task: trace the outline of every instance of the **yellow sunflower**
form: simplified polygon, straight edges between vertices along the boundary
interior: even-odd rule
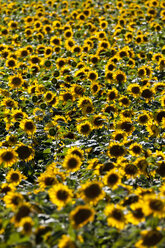
[[[81,186],[80,193],[79,193],[81,198],[87,203],[93,204],[96,205],[98,201],[104,198],[105,194],[105,193],[102,188],[103,188],[103,186],[101,182],[94,181],[92,182],[88,182],[82,185]]]
[[[73,240],[68,236],[66,235],[62,235],[62,236],[59,242],[58,243],[58,248],[77,248],[77,246]]]
[[[93,221],[95,213],[94,209],[93,209],[87,205],[80,205],[75,208],[75,209],[71,211],[70,216],[71,223],[73,227],[73,228],[78,229],[82,227],[88,223],[89,222]]]
[[[7,181],[15,186],[19,184],[22,180],[22,179],[26,179],[27,178],[23,175],[22,175],[20,171],[18,170],[11,169],[8,173],[6,177],[6,179]]]
[[[34,124],[33,120],[27,119],[23,119],[25,120],[22,120],[20,124],[20,128],[21,128],[29,135],[33,135],[35,133],[36,129],[36,125]]]
[[[82,163],[80,157],[78,155],[72,154],[67,154],[69,155],[65,156],[63,164],[63,166],[67,171],[72,172],[79,170],[80,167]]]
[[[56,184],[58,185],[53,186],[48,192],[50,199],[56,206],[57,204],[57,206],[59,210],[63,207],[68,203],[72,201],[72,190],[70,189],[65,185],[61,184]]]
[[[17,156],[18,158],[16,151],[11,148],[7,148],[9,149],[1,149],[0,152],[0,164],[4,163],[4,167],[10,167],[15,163],[16,163],[18,159]]]

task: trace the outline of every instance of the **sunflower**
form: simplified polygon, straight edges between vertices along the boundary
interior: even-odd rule
[[[57,180],[55,176],[56,175],[51,174],[46,171],[46,172],[40,174],[40,176],[38,178],[39,188],[40,186],[41,190],[43,190],[47,187],[51,187],[56,184],[57,184]]]
[[[117,122],[116,127],[123,131],[124,131],[128,134],[131,134],[134,130],[135,129],[130,118],[123,118],[123,120],[119,122]]]
[[[10,167],[15,163],[16,163],[18,158],[16,157],[18,157],[16,152],[14,152],[16,151],[10,148],[7,149],[1,149],[0,152],[0,164],[4,163],[4,167]]]
[[[142,145],[136,142],[132,144],[131,144],[129,148],[129,153],[133,156],[137,156],[141,154],[142,152]]]
[[[51,37],[50,41],[50,45],[55,46],[60,46],[61,44],[61,39],[59,37],[55,36]]]
[[[69,154],[76,155],[79,157],[80,157],[81,161],[82,160],[84,155],[84,151],[78,147],[71,147],[71,149],[70,147],[67,151],[68,156]]]
[[[152,214],[152,215],[160,218],[164,218],[165,216],[165,201],[163,197],[162,199],[159,195],[149,194],[150,195],[145,195],[143,198],[144,203],[143,206],[143,210],[146,216],[148,216]]]
[[[114,78],[115,82],[120,83],[126,82],[126,78],[127,79],[126,75],[123,71],[119,70],[118,70],[116,71],[115,71],[113,75],[113,80]]]
[[[65,39],[72,39],[73,33],[74,32],[70,29],[68,29],[64,31],[64,35]]]
[[[108,90],[107,95],[107,101],[112,101],[116,99],[117,99],[118,95],[118,90],[115,88],[110,89],[112,90]]]
[[[58,248],[77,248],[77,246],[75,242],[68,236],[66,235],[62,235],[62,236],[59,242],[58,243]]]
[[[21,142],[18,146],[17,144],[16,151],[17,155],[18,153],[18,157],[19,159],[27,162],[33,159],[34,157],[34,151],[32,147],[28,145],[26,145],[22,143]]]
[[[56,65],[57,69],[60,69],[65,66],[67,61],[66,60],[65,58],[58,58],[56,61]]]
[[[157,247],[157,244],[163,239],[163,235],[159,230],[155,229],[151,230],[145,230],[141,231],[141,238],[137,243],[136,241],[135,247],[138,248],[144,248],[153,247]]]
[[[21,75],[19,74],[12,76],[9,77],[9,84],[8,84],[12,89],[20,87],[23,83],[24,81]]]
[[[62,92],[59,99],[62,100],[63,104],[67,104],[65,103],[69,100],[73,102],[74,101],[74,97],[72,93],[72,91],[68,90],[69,91]]]
[[[55,206],[56,204],[59,210],[63,207],[68,203],[72,201],[72,190],[70,189],[65,185],[61,184],[56,184],[58,185],[53,186],[48,192],[51,202],[55,204]]]
[[[123,96],[119,98],[119,105],[126,107],[128,107],[130,105],[130,101],[128,97],[127,96]]]
[[[104,184],[108,186],[112,189],[115,189],[119,186],[117,185],[121,185],[121,177],[119,173],[116,169],[114,169],[113,170],[112,166],[111,164],[110,167],[111,168],[110,171],[104,176],[103,180]]]
[[[6,66],[10,68],[10,69],[14,69],[17,65],[17,61],[13,58],[9,58],[8,60],[7,58],[6,65]]]
[[[17,110],[13,110],[12,113],[12,121],[14,122],[18,122],[25,118],[27,118],[27,116],[25,112],[24,112],[20,109],[15,109]]]
[[[139,115],[137,120],[139,124],[143,125],[147,125],[147,124],[150,120],[150,116],[148,112],[147,111],[143,111],[143,113]]]
[[[93,204],[95,205],[97,204],[99,200],[103,199],[105,195],[105,193],[102,188],[103,187],[102,183],[95,181],[91,181],[93,182],[88,182],[82,185],[81,184],[80,193],[80,198],[81,198],[87,203]]]
[[[157,110],[155,117],[156,120],[159,125],[162,121],[164,117],[165,119],[165,110],[161,109],[162,110]]]
[[[15,214],[11,220],[12,224],[13,222],[16,227],[19,226],[20,221],[24,218],[29,216],[30,215],[32,211],[32,207],[30,203],[28,202],[22,202],[18,207],[16,210]]]
[[[92,124],[88,121],[84,121],[84,122],[77,125],[77,129],[80,134],[86,136],[87,136],[91,133],[92,129]]]
[[[3,199],[5,203],[7,208],[10,208],[14,210],[18,208],[19,205],[21,205],[24,199],[22,195],[23,194],[19,194],[21,193],[10,191],[12,192],[7,192],[9,193],[5,195]]]
[[[94,129],[98,129],[102,128],[104,123],[105,123],[106,117],[102,115],[101,115],[97,114],[99,115],[94,115],[92,118],[92,125]]]
[[[72,154],[68,154],[67,157],[66,155],[63,163],[63,167],[68,171],[73,172],[79,170],[80,167],[82,163],[80,157],[78,155]]]
[[[127,214],[127,216],[128,222],[134,225],[138,225],[140,223],[145,221],[145,215],[143,209],[143,205],[141,201],[136,203],[131,204],[130,209],[131,207],[131,212]]]
[[[89,222],[93,221],[95,213],[94,209],[93,209],[87,205],[80,205],[75,208],[75,209],[71,211],[70,216],[71,223],[73,227],[73,228],[78,229],[82,227],[88,223]]]
[[[94,112],[94,107],[92,103],[92,105],[90,104],[86,104],[82,107],[81,111],[82,110],[83,115],[85,115],[90,114]]]
[[[25,181],[26,177],[24,175],[23,176],[19,170],[17,170],[11,169],[6,176],[6,179],[7,181],[15,186],[17,186],[22,180],[23,178]]]
[[[84,96],[85,97],[80,97],[80,99],[78,101],[78,106],[81,110],[85,105],[93,105],[92,99],[90,97]]]
[[[145,174],[147,173],[147,169],[149,164],[148,163],[145,157],[143,156],[141,157],[140,157],[135,160],[135,164],[138,169],[139,170],[141,170],[139,171]]]
[[[109,226],[114,227],[118,228],[116,229],[120,229],[122,230],[125,226],[127,222],[126,216],[125,216],[124,212],[124,208],[118,205],[114,206],[113,204],[108,204],[106,207],[104,212],[107,217],[107,221]]]
[[[21,228],[22,233],[25,235],[30,235],[32,232],[32,228],[34,224],[32,218],[30,217],[26,217],[22,218],[22,219],[19,224],[19,225]]]
[[[135,178],[138,174],[139,173],[138,168],[135,164],[130,162],[131,163],[127,162],[124,162],[122,166],[123,168],[122,167],[122,172],[120,173],[124,174],[127,178]]]
[[[9,193],[8,192],[14,191],[15,189],[14,185],[13,184],[3,183],[2,183],[0,187],[0,193],[5,194],[5,195]]]
[[[29,135],[33,135],[34,134],[36,130],[36,126],[33,121],[34,120],[27,119],[25,119],[21,121],[20,124],[20,128],[21,128]]]
[[[99,84],[100,83],[94,82],[93,81],[90,87],[93,95],[96,95],[99,91],[101,87]]]
[[[123,157],[125,155],[126,151],[125,147],[119,143],[113,142],[112,141],[109,145],[108,150],[108,155],[111,159],[111,157],[116,158]]]

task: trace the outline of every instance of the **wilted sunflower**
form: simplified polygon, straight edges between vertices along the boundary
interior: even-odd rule
[[[1,149],[0,152],[0,164],[4,163],[4,167],[10,167],[15,163],[16,163],[18,159],[17,157],[18,157],[16,152],[14,152],[16,151],[10,148],[7,149]]]
[[[78,229],[82,227],[88,223],[89,222],[93,221],[95,213],[94,209],[93,209],[90,207],[86,205],[80,205],[78,206],[70,213],[70,217],[71,223],[73,227],[73,228]]]
[[[26,179],[26,177],[18,170],[11,169],[8,173],[6,177],[6,179],[7,181],[15,186],[19,184],[20,183],[22,179]]]
[[[104,198],[105,194],[105,193],[102,188],[103,187],[102,183],[95,181],[91,182],[88,182],[82,185],[81,186],[80,192],[80,196],[85,202],[96,205],[98,201]]]
[[[36,127],[33,121],[34,120],[26,119],[24,120],[22,120],[20,124],[20,128],[21,128],[29,135],[33,135],[35,133],[36,129]]]
[[[67,203],[71,202],[72,198],[72,190],[70,189],[65,185],[61,184],[58,184],[54,186],[48,191],[50,199],[56,206],[57,204],[58,209],[60,209],[66,205]]]
[[[110,205],[107,205],[104,212],[107,217],[107,221],[109,226],[114,227],[116,227],[118,229],[123,229],[125,226],[127,222],[126,216],[125,216],[124,212],[124,208],[118,205],[114,206],[113,204],[108,204]]]
[[[68,236],[66,235],[62,235],[62,236],[59,242],[58,243],[58,248],[77,248],[77,246],[75,242]]]
[[[68,171],[73,172],[79,170],[80,167],[82,163],[80,157],[74,154],[67,154],[69,155],[65,156],[63,164],[63,167]]]

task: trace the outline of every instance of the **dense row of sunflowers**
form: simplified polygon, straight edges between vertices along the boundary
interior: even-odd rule
[[[165,20],[165,0],[126,0],[96,1],[92,0],[80,1],[5,1],[1,0],[0,11],[0,90],[1,94],[0,111],[0,139],[1,143],[0,154],[0,248],[23,247],[95,248],[132,248],[165,247],[165,157],[164,134],[165,124],[165,78],[164,74],[165,64],[165,34],[164,30]]]

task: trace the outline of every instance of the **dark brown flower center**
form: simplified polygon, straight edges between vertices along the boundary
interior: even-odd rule
[[[66,201],[68,197],[69,196],[67,191],[66,190],[62,190],[62,189],[58,191],[57,194],[57,198],[62,201]]]
[[[2,153],[1,158],[2,156],[3,161],[7,162],[11,161],[14,157],[13,153],[9,151],[5,151],[7,152]]]
[[[84,192],[87,198],[93,199],[97,197],[101,194],[101,190],[99,185],[97,184],[93,184],[89,186],[84,190]]]

